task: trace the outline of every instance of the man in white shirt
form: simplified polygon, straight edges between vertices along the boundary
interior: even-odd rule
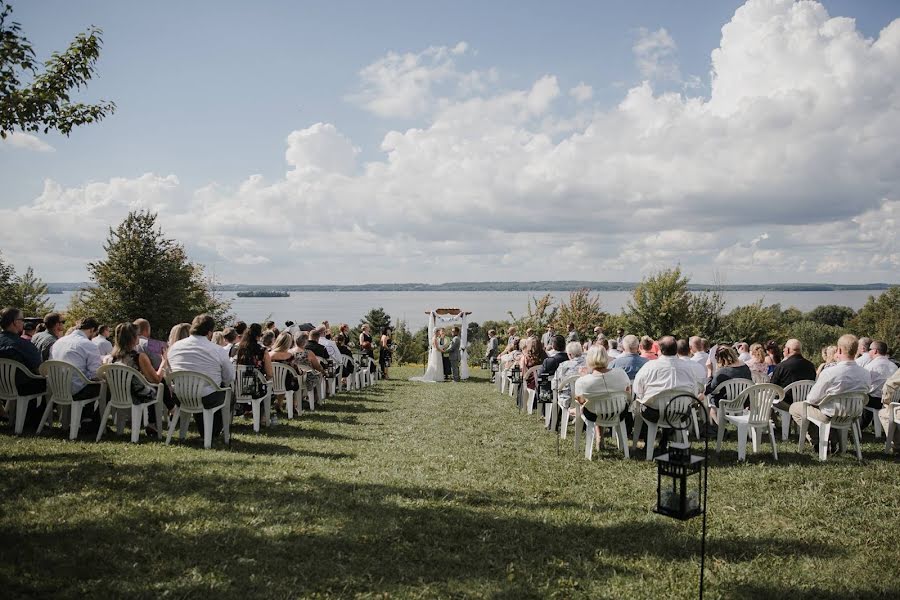
[[[691,336],[689,339],[689,344],[691,355],[691,360],[705,366],[708,357],[708,353],[704,352],[702,338],[698,336]]]
[[[111,354],[112,350],[112,344],[109,340],[109,328],[106,324],[99,326],[98,334],[93,338],[92,342],[98,347],[101,357]]]
[[[872,360],[872,356],[870,354],[870,346],[872,342],[871,338],[867,337],[861,337],[859,341],[858,349],[855,361],[859,366],[864,367]]]
[[[889,424],[893,418],[893,411],[890,405],[891,400],[896,390],[900,388],[900,370],[897,370],[886,380],[882,388],[882,397],[883,407],[879,412],[879,417],[886,435],[889,428]],[[895,430],[893,441],[893,450],[896,455],[900,454],[900,425]]]
[[[208,376],[221,387],[230,387],[235,380],[235,370],[225,349],[210,340],[215,329],[215,321],[210,315],[202,314],[193,319],[189,336],[173,344],[166,355],[172,372],[187,371],[197,372]],[[221,404],[226,393],[206,385],[203,391],[204,396],[202,400],[204,407],[212,408]],[[216,411],[213,429],[214,437],[222,428],[222,413],[227,411],[226,418],[231,418],[231,407],[227,407],[222,411]],[[203,432],[202,415],[195,415],[195,419],[202,436]]]
[[[657,423],[661,417],[654,403],[654,398],[663,391],[672,390],[680,390],[690,394],[696,394],[698,389],[698,381],[694,369],[688,362],[677,357],[677,342],[673,336],[665,336],[659,340],[660,354],[657,360],[651,360],[644,364],[638,372],[633,382],[633,391],[637,399],[634,407],[640,409],[642,418],[646,421]],[[664,435],[660,448],[664,447],[666,440]]]
[[[887,357],[887,344],[882,341],[873,341],[870,345],[870,352],[871,359],[863,368],[870,373],[871,381],[868,406],[877,410],[882,409],[882,389],[885,383],[899,368]],[[872,412],[864,411],[860,424],[861,429],[866,427],[873,418]]]
[[[319,343],[324,346],[329,357],[338,368],[342,364],[342,360],[340,351],[336,343],[332,339],[331,331],[324,326],[319,327],[320,335]]]
[[[796,401],[790,405],[789,411],[793,419],[799,427],[805,409],[808,417],[812,417],[818,420],[826,420],[833,415],[830,409],[821,410],[817,407],[825,398],[831,395],[849,392],[861,392],[867,395],[870,387],[870,373],[854,362],[858,343],[857,338],[851,334],[845,334],[839,338],[835,355],[835,365],[822,371],[817,380],[808,393],[806,400],[810,406]],[[811,427],[809,431],[810,438],[815,440],[817,435],[817,428]]]
[[[749,351],[749,345],[745,342],[739,343],[737,348],[739,355],[739,360],[745,363],[749,361],[752,357]]]
[[[80,322],[77,329],[69,335],[59,338],[53,345],[50,351],[50,359],[64,361],[76,367],[90,380],[95,380],[102,360],[99,349],[91,340],[96,334],[100,324],[93,318],[89,316]],[[74,400],[82,400],[96,397],[100,394],[101,384],[98,380],[86,384],[81,377],[73,376],[71,387]],[[99,408],[96,404],[93,413],[86,411],[82,416],[82,427],[86,433],[96,430],[100,417]]]
[[[679,359],[687,362],[693,371],[695,378],[698,383],[706,383],[706,370],[701,363],[693,360],[691,355],[690,346],[688,340],[681,339],[677,341],[677,355]]]

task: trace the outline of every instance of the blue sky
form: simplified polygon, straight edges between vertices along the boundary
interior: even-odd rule
[[[530,140],[547,136],[558,155],[568,139],[606,122],[631,91],[647,80],[656,99],[669,92],[709,101],[711,52],[720,45],[723,30],[743,1],[631,2],[458,2],[441,4],[413,2],[164,2],[152,3],[35,1],[14,3],[15,16],[43,59],[92,23],[104,29],[104,46],[97,76],[82,97],[116,100],[118,112],[100,124],[78,129],[69,137],[37,136],[45,151],[28,150],[39,143],[0,146],[0,175],[5,183],[0,208],[23,219],[46,206],[46,180],[60,188],[56,196],[95,209],[88,186],[122,181],[126,191],[103,188],[105,210],[91,215],[94,242],[62,237],[69,261],[32,253],[26,241],[8,240],[0,248],[22,269],[28,261],[48,280],[84,278],[83,261],[98,258],[105,225],[130,207],[158,208],[165,228],[185,242],[194,259],[216,265],[223,281],[282,281],[294,275],[296,263],[278,258],[282,252],[334,267],[313,270],[311,282],[488,279],[531,279],[515,261],[553,263],[538,269],[541,278],[635,279],[667,263],[682,262],[701,280],[724,270],[731,281],[789,281],[797,279],[797,269],[772,270],[793,242],[777,227],[787,221],[804,221],[803,213],[728,231],[713,221],[702,227],[677,226],[679,242],[668,243],[663,226],[629,230],[628,237],[592,248],[592,240],[557,239],[551,213],[531,212],[517,224],[490,221],[503,211],[495,210],[482,222],[447,211],[455,196],[441,197],[434,212],[391,229],[390,197],[383,213],[379,201],[349,200],[345,215],[363,209],[367,218],[350,217],[336,228],[331,208],[351,193],[344,179],[310,174],[299,189],[289,173],[304,166],[286,163],[286,138],[320,123],[332,126],[300,137],[303,143],[329,143],[330,135],[353,150],[352,178],[370,177],[366,164],[395,166],[382,144],[394,132],[407,143],[410,130],[445,131],[451,109],[514,91],[527,91],[544,76],[554,77],[551,108],[518,125]],[[428,106],[416,114],[374,110],[359,99],[366,84],[360,72],[391,52],[413,56],[448,76],[429,87]],[[827,254],[807,247],[800,280],[883,280],[898,272],[889,251],[877,265],[858,268],[865,231],[855,239],[842,240],[828,269],[815,264]],[[605,206],[621,193],[644,199],[649,191],[616,187],[603,178],[596,189],[565,192],[567,180],[540,191],[492,189],[484,195],[502,206],[541,206],[540,193],[550,193],[543,205],[577,205],[587,194]],[[192,230],[189,205],[228,204],[235,210],[258,201],[268,208],[254,232],[221,230],[241,251],[216,240],[217,230]],[[852,16],[859,36],[872,40],[900,14],[900,5],[892,0],[822,1],[829,16]],[[893,222],[899,195],[890,180],[854,210],[827,210],[811,226],[834,226],[853,218]],[[383,186],[413,208],[420,188],[415,177],[434,178],[427,171],[443,157],[438,149],[432,161],[388,180],[356,181],[352,190]],[[698,223],[706,213],[696,185],[661,178],[660,186],[687,189],[680,198],[662,194],[653,201],[698,210]],[[323,234],[333,227],[336,249],[326,257],[318,255],[328,236],[298,242],[297,229],[306,225]],[[653,73],[641,68],[638,41],[648,39],[651,60],[665,67]],[[536,231],[533,241],[504,250],[499,241],[523,231]],[[131,183],[148,174],[161,180],[173,174],[178,183],[145,186]],[[771,193],[793,199],[798,181],[790,177]],[[265,219],[297,222],[296,228],[265,233]],[[350,268],[360,256],[371,258],[374,250],[386,254],[369,268]],[[602,265],[621,260],[623,252],[630,266],[604,277]],[[591,87],[590,100],[574,101],[570,89],[581,83]],[[464,77],[477,72],[478,89],[461,91]],[[721,194],[746,205],[746,187]],[[464,126],[453,138],[474,141],[479,136]],[[825,190],[822,202],[836,206],[845,200]],[[519,163],[504,173],[526,173],[537,167]],[[449,49],[431,64],[426,48]],[[781,34],[796,35],[796,13]],[[700,233],[702,248],[680,242]],[[487,238],[491,252],[471,248]],[[596,176],[589,165],[575,179]],[[670,253],[654,251],[658,243],[673,247]],[[562,245],[573,246],[565,255],[552,254]],[[842,165],[861,157],[837,158]],[[449,53],[461,41],[465,51]],[[326,190],[313,198],[307,189]],[[432,226],[440,235],[421,233]],[[440,248],[428,243],[440,237]]]

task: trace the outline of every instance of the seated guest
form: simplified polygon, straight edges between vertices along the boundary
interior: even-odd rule
[[[212,343],[211,338],[216,325],[212,315],[202,314],[195,317],[191,323],[189,336],[177,342],[170,347],[167,354],[168,364],[172,372],[189,371],[205,374],[224,389],[230,387],[235,379],[235,371],[227,353],[223,348]],[[205,408],[212,408],[221,404],[227,392],[215,390],[209,386],[204,386],[202,402]],[[223,411],[230,415],[231,407],[226,407],[221,411],[216,411],[212,432],[213,436],[218,435],[223,425]],[[202,414],[196,414],[195,418],[200,434],[204,435],[204,428]]]
[[[857,355],[855,361],[860,367],[865,367],[868,362],[872,360],[872,357],[870,353],[870,346],[872,342],[872,339],[868,337],[862,337],[859,339]]]
[[[812,362],[803,357],[801,341],[795,339],[789,339],[785,344],[784,349],[785,357],[775,368],[769,381],[783,388],[796,381],[816,379],[816,370]],[[788,410],[793,401],[792,393],[788,392],[782,400],[774,406],[782,410]]]
[[[821,351],[822,363],[816,368],[816,377],[818,377],[823,369],[836,365],[834,357],[838,348],[833,345],[825,346]]]
[[[109,326],[104,324],[99,327],[98,335],[92,340],[97,346],[101,356],[106,356],[111,354],[113,347],[112,343],[109,340]]]
[[[73,376],[71,388],[74,400],[84,400],[98,396],[102,385],[97,378],[97,371],[102,363],[102,358],[96,345],[91,342],[99,327],[99,323],[93,317],[87,317],[78,324],[75,331],[69,335],[59,338],[52,346],[50,355],[51,359],[67,362],[81,371],[91,382],[86,384],[79,376]],[[95,406],[93,414],[82,415],[82,423],[91,422],[87,431],[95,430],[99,422],[99,406]]]
[[[190,334],[190,329],[191,325],[188,323],[182,323],[173,326],[170,330],[170,332],[167,343],[167,348],[171,348],[174,344],[183,339],[187,338]],[[165,376],[172,372],[168,362],[167,351],[163,358],[163,362],[161,366],[162,371]]]
[[[703,338],[696,336],[692,336],[689,338],[689,342],[691,353],[691,360],[700,363],[701,365],[705,365],[709,354],[703,350]]]
[[[528,340],[522,339],[518,341],[518,346],[511,351],[500,355],[498,359],[501,365],[501,369],[505,370],[506,369],[512,368],[513,365],[518,363]]]
[[[330,357],[328,352],[324,345],[320,343],[322,331],[320,327],[309,332],[309,340],[307,343],[305,348],[315,354],[319,359],[328,360]]]
[[[318,328],[319,334],[319,344],[323,346],[325,349],[329,359],[337,366],[341,365],[342,360],[340,351],[336,343],[331,338],[331,329],[326,325],[327,321]]]
[[[715,395],[711,395],[720,384],[732,379],[747,379],[752,381],[752,375],[748,366],[740,360],[735,349],[721,344],[716,353],[716,361],[717,367],[715,375],[706,386],[705,393],[709,401],[710,409],[710,417],[713,422],[718,423],[717,410],[720,400],[726,399],[726,393],[724,389],[719,391]]]
[[[579,342],[579,336],[576,330],[576,327],[574,323],[570,322],[568,325],[566,339],[566,343],[575,342]]]
[[[238,339],[238,335],[233,327],[226,327],[223,332],[223,336],[225,341],[225,345],[223,346],[228,353],[231,354],[231,351]]]
[[[758,343],[754,343],[749,348],[749,359],[744,361],[750,370],[752,374],[758,374],[759,376],[768,377],[768,366],[765,361],[766,354],[762,345]]]
[[[44,330],[35,334],[31,341],[41,353],[42,360],[47,361],[50,356],[50,352],[52,347],[59,338],[62,337],[64,329],[64,321],[59,313],[55,312],[46,314],[43,320]]]
[[[893,418],[893,410],[890,406],[891,399],[896,390],[900,387],[900,370],[896,370],[885,382],[882,388],[882,397],[883,407],[879,412],[879,417],[886,435],[889,429],[889,425]],[[892,442],[893,451],[895,456],[900,455],[900,427],[896,427],[894,436]]]
[[[554,377],[558,391],[558,401],[560,409],[567,410],[570,405],[570,386],[560,387],[562,381],[572,375],[583,375],[587,373],[586,358],[581,345],[577,340],[566,345],[566,352],[568,360],[560,364],[557,368]]]
[[[555,335],[551,341],[551,349],[555,352],[543,360],[541,368],[538,372],[539,375],[546,375],[553,377],[559,365],[570,359],[565,351],[566,346],[565,339],[562,335]]]
[[[116,326],[114,338],[115,342],[109,355],[105,356],[103,360],[105,364],[122,364],[140,372],[149,384],[158,384],[163,381],[164,371],[162,366],[158,369],[154,369],[147,354],[139,351],[137,327],[130,323],[121,323]],[[155,388],[148,387],[134,377],[131,386],[132,397],[135,404],[142,404],[155,399],[157,392]],[[148,410],[149,421],[144,432],[151,438],[158,438],[156,410]],[[164,403],[170,410],[174,405],[168,386],[164,386]]]
[[[576,401],[583,406],[587,401],[589,395],[613,392],[622,392],[626,394],[626,402],[621,418],[624,418],[629,409],[629,405],[631,382],[624,370],[617,368],[609,368],[606,350],[601,346],[594,346],[588,352],[586,358],[586,365],[590,372],[576,380],[573,391]],[[589,410],[583,409],[583,419],[589,427],[597,421],[597,415]]]
[[[871,381],[868,407],[878,410],[882,409],[882,389],[886,381],[898,370],[898,366],[891,362],[887,354],[888,349],[885,342],[876,340],[870,343],[870,352],[871,360],[863,367],[869,372]],[[873,419],[873,414],[869,411],[864,411],[860,424],[861,429],[866,427]]]
[[[40,352],[31,341],[24,340],[21,336],[24,328],[24,320],[22,312],[18,308],[8,307],[0,311],[0,327],[2,331],[0,335],[0,357],[20,363],[33,373],[38,375],[38,370],[42,361]],[[15,379],[16,392],[23,396],[45,393],[46,389],[46,380],[42,378],[36,379],[29,378],[26,374],[17,371]],[[25,423],[29,428],[38,426],[43,410],[34,402],[29,402]],[[0,404],[0,412],[2,412],[2,404]]]
[[[523,376],[530,368],[541,365],[546,357],[546,353],[539,339],[535,337],[527,337],[526,346],[525,350],[520,358],[519,363]],[[532,374],[525,382],[527,389],[535,389],[535,378]]]
[[[774,370],[775,366],[783,360],[783,356],[781,348],[778,343],[773,340],[768,340],[765,345],[765,349],[767,354],[765,362],[766,362],[770,375]]]
[[[740,342],[737,346],[738,357],[741,362],[747,363],[751,359],[751,355],[750,351],[749,346],[746,342]]]
[[[36,332],[36,327],[35,323],[31,321],[24,322],[23,331],[20,337],[27,341],[31,341]]]
[[[243,335],[247,328],[247,324],[242,321],[237,321],[233,327],[237,336],[238,340],[242,339]]]
[[[639,342],[638,338],[634,335],[628,334],[623,339],[623,353],[612,362],[612,368],[619,368],[624,370],[632,382],[638,372],[648,360],[638,354]]]
[[[508,341],[503,354],[508,354],[514,352],[519,349],[519,345],[520,339],[517,335],[517,330],[515,326],[508,327]]]
[[[861,392],[868,394],[871,380],[870,373],[854,362],[858,345],[858,341],[856,337],[850,334],[845,334],[838,339],[835,357],[837,365],[823,371],[810,390],[806,399],[808,406],[802,403],[791,403],[789,410],[790,414],[799,427],[805,410],[808,417],[826,421],[832,417],[831,410],[824,411],[819,408],[820,403],[829,395],[851,392]],[[809,427],[808,433],[810,440],[817,444],[818,427]]]
[[[261,346],[267,350],[273,346],[276,336],[274,331],[269,330],[264,332],[260,338],[260,342]]]
[[[659,410],[655,406],[651,406],[656,396],[662,392],[676,390],[695,395],[697,388],[695,373],[691,367],[677,357],[677,342],[673,336],[664,336],[659,340],[659,344],[661,356],[656,360],[647,361],[639,370],[633,381],[632,389],[636,397],[635,408],[639,410],[644,421],[658,423],[660,418]],[[666,446],[667,441],[666,430],[661,441],[661,448]]]
[[[236,364],[240,366],[251,367],[263,375],[267,381],[271,381],[273,376],[272,361],[272,352],[268,351],[258,342],[262,331],[258,323],[254,323],[248,327],[238,346],[236,357]],[[250,393],[251,397],[255,399],[265,396],[267,389],[263,386],[257,384],[258,378],[249,389],[245,387],[242,393]],[[290,347],[292,341],[289,335],[281,341],[285,351]],[[252,410],[247,410],[244,416],[252,416]],[[276,419],[273,415],[273,425]],[[280,337],[286,335],[282,333]]]
[[[341,333],[337,335],[336,345],[341,355],[352,358],[352,352],[348,345],[348,337]],[[353,374],[355,367],[354,361],[350,360],[342,367],[342,378],[345,378]]]
[[[320,377],[324,377],[325,370],[320,361],[318,356],[307,348],[309,337],[309,333],[301,331],[295,341],[295,345],[291,352],[294,354],[294,365],[297,370],[306,374],[306,391],[317,390]]]
[[[640,343],[640,356],[648,360],[655,360],[658,358],[658,354],[653,351],[655,341],[650,337],[645,335],[641,338]]]
[[[608,341],[609,347],[608,352],[608,356],[610,360],[614,360],[619,357],[622,353],[619,349],[619,342],[614,339]]]
[[[137,329],[139,337],[138,346],[139,351],[146,353],[154,369],[158,369],[162,362],[162,356],[165,345],[160,342],[151,338],[151,329],[150,322],[146,319],[138,318],[133,323]]]
[[[686,361],[694,372],[697,383],[706,383],[706,368],[698,362],[692,360],[691,357],[690,346],[688,340],[684,339],[679,339],[677,342],[677,355],[679,359]]]
[[[224,337],[224,333],[221,331],[214,331],[212,338],[213,343],[220,346],[224,348],[227,344]]]

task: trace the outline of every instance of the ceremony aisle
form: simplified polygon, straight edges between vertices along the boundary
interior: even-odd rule
[[[654,464],[621,458],[609,445],[587,462],[565,442],[558,457],[556,436],[544,430],[536,417],[524,416],[474,369],[468,382],[425,384],[407,381],[423,367],[391,368],[392,379],[329,399],[321,408],[254,435],[249,420],[237,419],[230,449],[220,439],[207,451],[194,429],[186,442],[133,444],[110,433],[101,441],[67,442],[59,431],[15,438],[6,427],[0,433],[0,584],[4,598],[159,597],[396,597],[413,598],[484,597],[696,598],[701,521],[677,522],[653,514],[656,479]],[[889,597],[897,592],[895,577],[878,577],[877,563],[894,564],[899,557],[895,540],[900,504],[896,491],[900,466],[885,456],[868,432],[863,465],[847,454],[820,464],[809,450],[798,455],[795,442],[780,445],[777,464],[766,447],[738,466],[733,440],[710,470],[710,509],[706,591],[709,597]]]

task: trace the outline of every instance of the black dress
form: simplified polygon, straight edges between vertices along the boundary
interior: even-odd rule
[[[365,333],[362,333],[363,342],[368,344],[367,348],[362,348],[362,353],[370,358],[370,371],[374,372],[376,370],[374,350],[372,344],[373,338],[369,335]]]
[[[387,364],[391,359],[391,352],[390,348],[392,341],[391,337],[388,336],[385,344],[381,346],[379,357],[379,363],[383,372],[386,370],[388,365]]]

